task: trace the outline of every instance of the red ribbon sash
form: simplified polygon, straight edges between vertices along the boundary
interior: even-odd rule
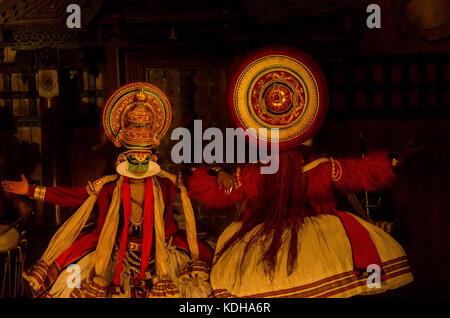
[[[152,246],[153,236],[154,208],[154,199],[152,178],[150,177],[146,179],[145,188],[145,198],[143,214],[143,245],[141,257],[141,264],[140,268],[139,279],[144,279],[148,265]],[[113,281],[114,285],[120,285],[120,275],[123,269],[123,260],[127,246],[129,221],[131,212],[131,193],[129,179],[130,178],[124,177],[121,194],[122,198],[124,214],[124,222],[122,231],[117,265],[116,266],[115,275]]]
[[[382,279],[385,278],[381,260],[376,247],[368,232],[358,220],[349,213],[341,212],[337,211],[336,214],[338,216],[344,227],[350,242],[352,250],[354,267],[356,272],[366,272],[369,265],[374,263],[380,267],[382,274]]]

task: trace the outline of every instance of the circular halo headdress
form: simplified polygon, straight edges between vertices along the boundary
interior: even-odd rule
[[[228,89],[228,103],[233,120],[237,126],[245,129],[254,128],[257,132],[249,130],[251,143],[261,140],[268,142],[279,142],[280,149],[285,149],[297,146],[314,136],[320,128],[326,115],[328,104],[328,93],[326,80],[321,70],[314,60],[303,52],[292,48],[282,47],[261,49],[251,53],[246,57],[234,75]],[[270,128],[278,128],[279,137],[271,136]],[[267,128],[267,133],[260,129],[260,128]]]
[[[113,142],[116,147],[124,147],[130,149],[143,150],[147,150],[158,147],[161,139],[166,133],[170,125],[172,117],[172,112],[169,100],[165,93],[157,87],[151,84],[143,82],[137,82],[125,85],[116,90],[108,99],[103,110],[103,126],[107,137]]]

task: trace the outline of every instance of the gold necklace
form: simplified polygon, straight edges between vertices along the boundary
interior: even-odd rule
[[[142,225],[143,217],[143,207],[134,201],[132,202],[139,206],[134,208],[132,207],[130,215],[130,220],[131,224],[135,230],[139,229]],[[140,212],[140,213],[138,212],[139,210]]]
[[[143,209],[145,198],[144,187],[144,183],[139,181],[131,184],[131,189],[132,193],[131,198],[130,222],[133,229],[138,230],[141,228],[143,220]]]

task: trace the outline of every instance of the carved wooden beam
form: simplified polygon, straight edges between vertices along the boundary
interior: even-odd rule
[[[70,13],[66,12],[68,5],[74,2],[71,0],[6,0],[0,1],[0,24],[5,29],[12,29],[36,27],[44,27],[61,31],[65,28],[67,18]],[[97,14],[102,6],[103,0],[84,0],[78,2],[81,9],[81,14],[82,28],[88,25]]]

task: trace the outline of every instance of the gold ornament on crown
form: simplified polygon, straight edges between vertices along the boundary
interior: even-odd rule
[[[139,82],[126,85],[116,90],[106,103],[103,115],[103,123],[106,135],[113,141],[116,147],[124,147],[130,149],[149,149],[158,147],[161,139],[167,131],[171,121],[171,108],[170,103],[167,97],[160,89],[153,85]]]

